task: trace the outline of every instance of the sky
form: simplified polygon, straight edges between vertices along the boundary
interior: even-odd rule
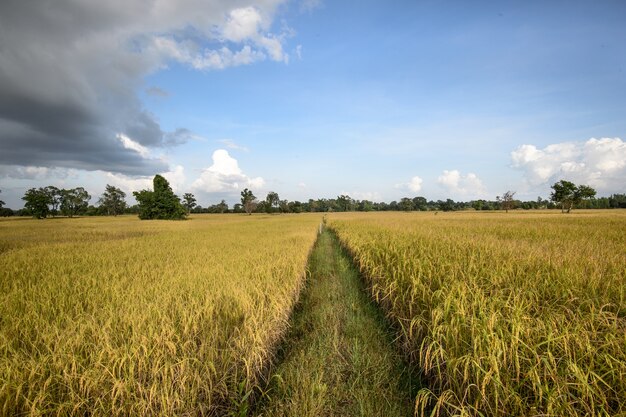
[[[164,174],[178,195],[191,191],[203,207],[225,200],[233,205],[245,187],[261,198],[273,190],[283,199],[333,198],[344,193],[358,200],[389,201],[418,196],[453,200],[492,199],[511,189],[521,199],[548,198],[552,183],[562,179],[593,186],[600,196],[626,192],[626,1],[468,1],[186,0],[36,1],[2,0],[0,7],[0,197],[12,209],[24,206],[21,197],[28,188],[52,185],[62,188],[86,187],[94,205],[108,183],[124,190],[133,204],[132,191],[149,188],[154,174]]]

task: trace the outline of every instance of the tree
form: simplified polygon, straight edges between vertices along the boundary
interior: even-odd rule
[[[403,198],[402,198],[398,204],[398,207],[403,211],[412,211],[414,207],[413,202],[410,198],[405,197]]]
[[[62,194],[62,190],[54,186],[48,186],[44,188],[49,195],[51,203],[50,201],[51,208],[50,213],[54,216],[58,214],[58,210],[61,203]]]
[[[65,189],[61,190],[60,208],[62,213],[68,217],[72,217],[84,211],[88,208],[88,203],[91,197],[83,187],[79,187],[72,189]]]
[[[245,188],[241,193],[241,203],[244,208],[245,212],[249,215],[256,209],[257,203],[256,198],[250,189]]]
[[[193,194],[191,193],[185,193],[183,196],[183,205],[186,209],[187,214],[189,214],[192,209],[196,206],[196,200]]]
[[[502,209],[503,209],[508,213],[509,210],[514,208],[515,204],[514,195],[517,193],[513,191],[507,191],[501,196],[497,196],[496,199],[500,204]]]
[[[276,192],[270,191],[267,195],[265,200],[266,204],[265,205],[265,209],[267,213],[271,213],[272,212],[274,207],[278,206],[280,201],[279,196]]]
[[[150,219],[165,219],[169,220],[184,219],[186,215],[185,209],[180,202],[179,198],[173,192],[167,180],[160,175],[156,175],[153,180],[153,187],[154,191],[146,190],[142,190],[138,192],[132,192],[138,202],[139,214],[139,218],[143,220]]]
[[[551,194],[551,200],[556,203],[560,203],[562,212],[570,213],[571,209],[585,199],[593,198],[596,194],[596,192],[593,188],[586,185],[581,185],[577,186],[573,183],[565,180],[561,180],[550,187],[554,190]]]
[[[123,214],[125,209],[127,205],[125,201],[126,194],[122,190],[111,185],[107,184],[104,192],[98,202],[103,211],[108,215],[116,216],[119,214]]]
[[[289,201],[285,199],[279,201],[279,208],[282,214],[283,213],[289,213],[290,211]]]
[[[419,196],[412,199],[413,205],[415,210],[423,211],[427,211],[428,210],[426,198]]]
[[[3,208],[5,203],[4,201],[0,200],[0,209],[1,209]],[[0,192],[1,194],[1,189]]]
[[[30,188],[25,194],[22,198],[25,202],[24,206],[32,213],[33,217],[41,219],[46,218],[50,211],[49,206],[51,203],[51,199],[49,194],[45,188]]]
[[[350,196],[346,195],[341,195],[337,197],[335,201],[336,211],[340,211],[343,212],[348,211],[352,211],[354,207],[354,201]]]
[[[216,208],[219,213],[223,213],[228,212],[229,207],[225,200],[222,199],[220,203],[216,205]]]

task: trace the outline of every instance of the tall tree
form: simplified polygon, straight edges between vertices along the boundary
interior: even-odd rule
[[[413,202],[410,198],[405,197],[400,200],[400,201],[398,205],[399,208],[404,211],[412,211],[414,207]]]
[[[61,212],[69,217],[72,217],[85,211],[88,207],[88,203],[91,197],[83,187],[78,187],[73,189],[65,189],[61,190],[61,197],[60,206]]]
[[[59,207],[61,203],[62,195],[62,190],[54,186],[48,186],[44,188],[50,197],[50,202],[51,208],[50,213],[54,216],[59,213]]]
[[[270,191],[267,195],[265,200],[266,204],[265,205],[265,209],[267,213],[271,213],[272,212],[274,207],[278,206],[278,205],[280,201],[279,196],[276,192]]]
[[[186,210],[187,214],[189,214],[192,209],[196,206],[196,201],[195,196],[191,193],[185,193],[183,196],[183,203],[182,203]]]
[[[153,191],[147,190],[142,190],[138,192],[132,192],[138,202],[139,216],[141,220],[152,219],[166,219],[171,220],[180,219],[184,219],[186,215],[185,209],[180,202],[179,198],[174,194],[167,180],[160,175],[156,175],[153,180]]]
[[[245,212],[249,215],[256,209],[257,203],[256,198],[250,189],[245,188],[241,193],[241,202],[244,208]]]
[[[596,191],[592,187],[585,185],[576,186],[573,182],[562,180],[550,186],[554,190],[551,194],[551,200],[561,205],[562,212],[570,213],[571,209],[577,204],[586,199],[592,198],[596,195]]]
[[[1,209],[3,208],[5,203],[4,201],[0,200],[0,209]],[[1,194],[1,189],[0,192]]]
[[[496,199],[500,204],[502,209],[504,209],[507,214],[509,210],[514,208],[515,202],[514,198],[513,198],[516,193],[517,192],[507,191],[501,196],[497,196]]]
[[[126,204],[125,200],[126,194],[122,190],[111,185],[107,184],[103,193],[99,200],[99,204],[102,209],[109,215],[117,216],[119,214],[123,214],[127,204]]]
[[[220,203],[216,205],[216,207],[219,213],[223,213],[228,212],[228,205],[224,199],[222,199]]]
[[[24,206],[32,213],[33,217],[41,219],[46,218],[50,211],[49,205],[51,204],[51,200],[49,194],[45,188],[30,188],[25,194],[22,198],[25,202]]]

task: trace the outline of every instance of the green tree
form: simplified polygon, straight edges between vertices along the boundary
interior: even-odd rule
[[[336,211],[346,212],[347,211],[353,211],[354,207],[354,201],[350,196],[346,195],[341,195],[336,198],[335,203]]]
[[[290,211],[289,201],[285,199],[284,200],[280,200],[278,204],[280,209],[281,213],[289,213]]]
[[[78,187],[73,189],[65,189],[61,190],[60,208],[62,213],[70,218],[87,210],[89,201],[91,197],[83,187]]]
[[[250,189],[245,188],[241,193],[241,202],[244,209],[247,214],[251,215],[256,208],[257,202],[256,198]]]
[[[100,198],[98,202],[100,207],[107,215],[111,215],[116,216],[119,214],[123,214],[125,209],[127,205],[125,201],[126,194],[122,190],[111,185],[107,184],[104,192]]]
[[[46,218],[50,211],[49,205],[51,204],[51,199],[49,194],[45,188],[30,188],[25,194],[22,198],[25,202],[24,206],[32,213],[33,217],[41,219]]]
[[[222,199],[220,203],[216,205],[216,208],[219,213],[223,213],[228,212],[229,207],[225,200]]]
[[[402,198],[398,204],[398,208],[403,211],[412,211],[414,207],[413,204],[412,200],[409,198],[406,197]]]
[[[423,211],[427,211],[428,210],[427,203],[427,199],[423,197],[419,196],[412,199],[413,205],[415,210]]]
[[[180,202],[179,198],[174,194],[167,180],[160,175],[156,175],[153,180],[153,191],[147,190],[142,190],[138,192],[132,192],[138,202],[139,218],[143,220],[150,219],[164,219],[171,220],[184,219],[186,215],[185,209]]]
[[[192,209],[196,206],[196,201],[195,196],[191,193],[185,193],[183,196],[183,205],[185,208],[188,215]]]
[[[562,212],[570,213],[571,209],[582,201],[586,199],[592,198],[596,195],[596,191],[592,187],[585,185],[581,185],[577,186],[573,183],[565,180],[561,180],[550,187],[554,190],[551,194],[551,200],[560,204]]]
[[[500,204],[502,209],[503,209],[508,213],[509,210],[514,208],[515,204],[514,195],[517,193],[513,191],[507,191],[501,196],[497,196],[496,199]]]
[[[3,208],[5,203],[4,201],[0,200],[0,209],[1,209]],[[1,194],[1,189],[0,192]]]
[[[265,209],[267,213],[271,213],[273,210],[273,208],[278,206],[280,201],[279,196],[276,192],[270,191],[267,195],[265,201]]]
[[[62,190],[54,186],[48,186],[44,188],[49,195],[51,203],[50,201],[51,208],[50,213],[54,216],[59,213],[59,207],[61,203],[62,195]]]

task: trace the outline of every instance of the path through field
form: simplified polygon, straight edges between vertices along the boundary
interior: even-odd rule
[[[406,367],[394,346],[391,334],[381,314],[368,297],[358,273],[340,248],[336,238],[329,231],[323,231],[311,256],[309,280],[300,304],[295,313],[291,331],[280,355],[279,363],[274,371],[267,395],[258,408],[256,416],[413,416],[413,399],[418,387],[416,380],[412,380]]]

